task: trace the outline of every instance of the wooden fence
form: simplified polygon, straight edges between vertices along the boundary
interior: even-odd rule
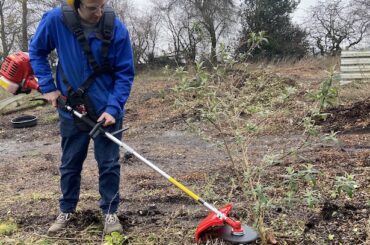
[[[366,50],[362,51],[341,51],[341,64],[340,69],[341,71],[340,76],[341,80],[341,84],[349,83],[356,80],[370,80],[370,50]]]

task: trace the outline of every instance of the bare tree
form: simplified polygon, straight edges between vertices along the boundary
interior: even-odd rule
[[[135,60],[137,64],[148,63],[153,62],[154,58],[154,54],[156,47],[158,39],[159,25],[159,18],[153,13],[143,16],[139,16],[131,17],[132,25],[130,25],[131,29],[131,35],[132,43],[134,51]]]
[[[0,36],[2,48],[2,54],[5,58],[13,47],[15,43],[17,35],[20,33],[20,23],[19,12],[17,11],[15,6],[18,2],[12,2],[4,0],[0,0]]]
[[[357,10],[356,14],[361,17],[365,20],[366,20],[370,21],[370,1],[368,0],[354,0],[354,7],[355,5]],[[369,38],[370,36],[370,29],[368,28],[366,37]]]
[[[186,0],[194,6],[195,13],[197,18],[199,22],[205,29],[208,33],[211,45],[211,60],[214,65],[217,61],[217,47],[218,39],[227,29],[233,20],[234,12],[233,10],[235,6],[232,0]]]
[[[325,1],[320,0],[311,10],[310,17],[311,22],[308,25],[308,30],[311,40],[321,55],[336,55],[344,48],[348,49],[360,43],[363,39],[366,32],[368,31],[370,20],[359,14],[360,12],[357,5],[352,1],[348,3],[341,0]]]
[[[217,60],[217,47],[220,37],[225,34],[235,15],[234,10],[235,6],[233,0],[169,0],[165,1],[156,1],[158,7],[160,6],[165,16],[166,25],[172,36],[176,56],[181,52],[185,52],[190,55],[189,58],[194,60],[195,58],[197,46],[201,41],[210,44],[211,61],[216,64]]]
[[[125,23],[129,20],[127,18],[130,12],[131,13],[132,13],[136,11],[133,7],[132,1],[128,0],[111,0],[110,3],[113,7],[116,15]]]
[[[176,3],[172,1],[155,1],[157,13],[161,13],[161,17],[162,23],[169,38],[169,55],[174,57],[177,64],[181,64],[184,60],[188,63],[193,64],[195,61],[197,54],[198,45],[203,39],[203,31],[198,21],[194,17],[194,15],[189,8],[189,5],[183,2]]]
[[[136,65],[153,62],[155,55],[155,51],[157,47],[158,43],[158,37],[160,30],[160,19],[158,14],[153,11],[144,13],[139,13],[139,11],[134,8],[132,0],[113,0],[110,2],[114,8],[116,15],[120,17],[126,25],[129,30],[134,53],[134,59]]]

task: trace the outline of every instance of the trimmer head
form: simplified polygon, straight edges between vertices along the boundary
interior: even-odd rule
[[[223,219],[217,216],[217,214],[211,211],[206,218],[200,222],[196,230],[196,241],[199,243],[206,240],[218,238],[232,243],[241,244],[245,244],[258,240],[258,233],[251,228],[245,225],[241,225],[240,222],[232,220],[231,218],[227,217],[231,210],[232,210],[232,204],[228,204],[219,210],[219,211],[226,216],[226,219]]]

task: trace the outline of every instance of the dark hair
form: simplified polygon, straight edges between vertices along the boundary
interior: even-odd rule
[[[77,11],[78,8],[80,8],[81,1],[79,0],[74,0],[74,7]]]

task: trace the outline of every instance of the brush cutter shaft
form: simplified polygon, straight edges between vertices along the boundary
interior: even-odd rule
[[[128,151],[134,155],[154,170],[160,174],[173,184],[176,186],[196,201],[199,202],[212,211],[215,212],[220,219],[226,220],[226,216],[221,212],[213,206],[205,201],[197,195],[182,184],[173,178],[154,164],[142,156],[126,144],[107,132],[105,132],[105,136]]]
[[[149,161],[143,157],[130,147],[126,144],[119,140],[111,134],[107,132],[105,132],[105,136],[114,142],[128,151],[128,152],[133,154],[134,155],[149,166],[168,180],[172,178],[166,173],[153,164]]]
[[[127,151],[135,156],[158,173],[164,177],[169,181],[180,189],[196,201],[200,203],[211,211],[215,213],[219,218],[225,221],[229,219],[225,215],[212,205],[208,203],[201,198],[182,184],[173,178],[154,164],[142,156],[125,143],[119,140],[114,136],[106,131],[102,130],[104,132],[105,136],[118,145],[122,147]],[[87,122],[90,126],[94,126],[96,124],[82,114],[77,111],[73,110],[70,106],[66,105],[65,104],[65,108],[79,118]]]
[[[200,203],[211,211],[213,211],[220,219],[225,220],[229,219],[221,212],[216,208],[210,204],[205,201],[197,195],[182,184],[163,171],[154,164],[142,156],[126,144],[119,140],[109,133],[105,131],[105,136],[107,137],[134,155],[154,170],[160,174],[173,184],[176,186],[196,201]]]
[[[173,184],[176,186],[196,201],[201,203],[202,204],[210,210],[214,212],[222,219],[226,219],[226,217],[218,210],[210,204],[205,201],[197,195],[182,184],[173,178],[154,164],[142,156],[125,143],[119,140],[109,133],[105,131],[105,136],[128,151],[134,155],[154,170],[160,174]]]
[[[205,201],[197,195],[182,184],[163,171],[154,164],[142,156],[126,144],[119,140],[109,133],[105,131],[105,136],[125,149],[134,155],[154,170],[160,174],[173,184],[176,186],[196,201],[200,203],[210,210],[216,213],[219,218],[225,221],[227,217],[215,207]]]

